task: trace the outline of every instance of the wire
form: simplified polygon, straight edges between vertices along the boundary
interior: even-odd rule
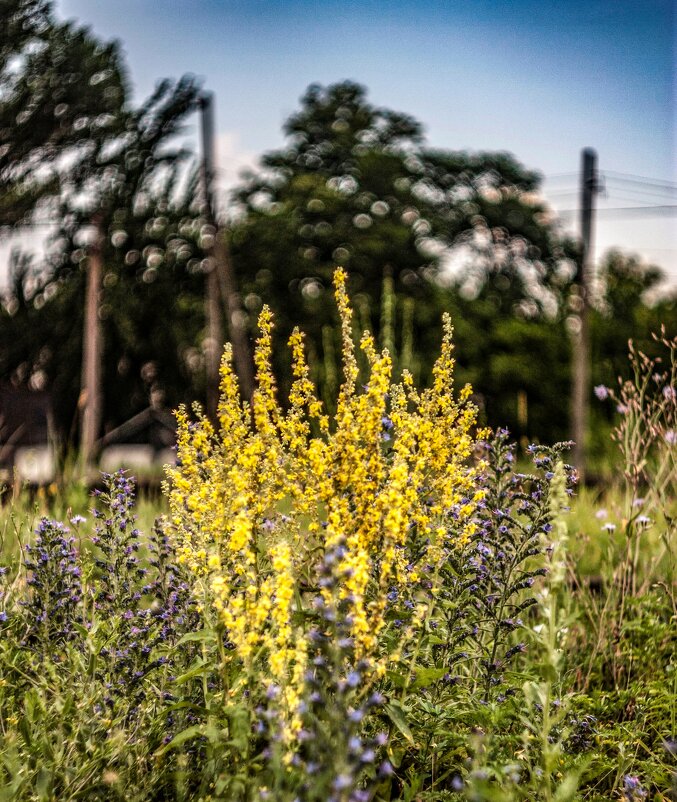
[[[611,170],[604,170],[604,174],[621,177],[617,180],[626,180],[632,183],[649,184],[657,186],[661,186],[674,191],[677,191],[677,182],[667,181],[629,173],[625,173]]]
[[[649,192],[643,189],[633,189],[632,187],[616,186],[610,184],[605,187],[608,195],[615,196],[619,194],[623,194],[631,200],[635,200],[650,203],[656,203],[659,201],[669,201],[675,200],[668,195],[661,195],[655,192]]]
[[[658,200],[664,201],[673,199],[668,195],[647,190],[630,187],[622,184],[620,185],[605,182],[605,189],[614,194],[620,192],[631,194],[638,198],[648,197],[655,202]]]
[[[611,170],[601,170],[598,175],[613,189],[613,184],[620,184],[624,190],[657,199],[666,199],[666,195],[677,194],[677,183],[635,174],[627,173]],[[561,180],[567,178],[579,178],[580,173],[562,173],[544,176],[544,182]],[[577,194],[578,190],[568,190],[564,188],[551,191],[544,191],[544,196],[553,197],[561,195]]]
[[[614,188],[608,188],[600,197],[605,200],[614,199],[619,199],[625,201],[632,201],[650,206],[657,205],[655,197],[651,199],[640,197],[631,190],[621,190]],[[662,197],[661,200],[665,201],[666,197]]]
[[[632,207],[628,206],[623,207],[599,208],[595,209],[595,214],[619,213],[631,212],[636,213],[640,212],[645,213],[655,214],[656,216],[674,214],[677,209],[677,204],[663,205],[641,206]],[[568,209],[564,210],[557,210],[559,214],[574,214],[579,213],[580,209]],[[642,216],[636,214],[631,216]],[[622,214],[617,216],[623,216]]]

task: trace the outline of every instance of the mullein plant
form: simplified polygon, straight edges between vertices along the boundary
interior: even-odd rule
[[[336,291],[342,327],[344,381],[331,417],[314,394],[299,332],[290,338],[295,380],[286,410],[279,405],[270,364],[271,316],[264,309],[256,358],[259,385],[251,405],[241,404],[228,350],[224,358],[218,428],[181,410],[177,467],[169,469],[170,514],[146,538],[137,528],[134,513],[135,482],[123,472],[107,475],[97,496],[94,537],[81,516],[71,517],[71,528],[43,518],[20,565],[0,566],[0,799],[274,800],[278,802],[372,802],[390,800],[593,800],[599,784],[605,798],[644,799],[668,785],[674,752],[674,698],[664,681],[674,664],[674,589],[670,465],[674,465],[675,344],[663,338],[671,353],[670,366],[636,356],[637,379],[613,394],[623,419],[617,431],[628,465],[628,549],[601,605],[579,603],[585,589],[569,575],[567,531],[563,521],[576,473],[564,461],[565,445],[529,448],[534,470],[520,473],[507,433],[478,434],[468,389],[452,392],[452,353],[449,321],[430,389],[418,393],[408,372],[395,384],[390,354],[363,335],[359,362],[369,368],[360,376],[344,273],[337,273]],[[611,763],[600,752],[607,722],[591,694],[571,692],[594,681],[595,656],[613,636],[614,646],[599,657],[619,662],[601,699],[614,699],[614,686],[626,677],[655,682],[642,720],[622,722],[625,742],[611,741]],[[633,644],[641,632],[616,626],[650,605],[662,616],[651,618],[650,653]],[[658,744],[649,758],[628,756],[631,736],[646,749],[654,735]],[[640,536],[666,576],[637,549]],[[646,655],[664,662],[656,681]],[[651,719],[662,703],[672,718]],[[663,541],[648,539],[661,522]],[[581,655],[591,664],[586,678]]]
[[[275,752],[292,775],[296,762],[316,763],[327,780],[327,799],[359,799],[360,777],[379,771],[369,759],[380,743],[362,740],[360,724],[378,707],[375,686],[398,660],[427,615],[430,597],[420,593],[427,570],[436,576],[448,552],[465,547],[475,533],[474,513],[485,492],[475,484],[479,468],[473,460],[476,412],[467,387],[454,396],[451,326],[448,320],[430,388],[420,393],[405,370],[399,383],[393,383],[391,357],[386,349],[379,353],[369,332],[362,336],[360,347],[369,371],[361,378],[352,335],[352,314],[346,290],[346,274],[341,269],[335,273],[335,292],[341,322],[343,377],[334,416],[327,416],[309,378],[301,334],[295,330],[290,339],[294,380],[286,410],[279,404],[271,364],[272,314],[264,308],[256,350],[257,388],[249,405],[241,401],[228,347],[223,358],[217,428],[197,410],[194,422],[184,408],[179,410],[177,466],[168,470],[167,492],[179,559],[192,573],[196,598],[207,616],[214,612],[230,647],[221,658],[224,697],[248,698],[252,707],[267,711],[266,726],[275,727]],[[316,733],[330,731],[344,715],[349,717],[344,729],[336,732],[341,749],[333,749]],[[397,625],[389,607],[394,588],[408,613]],[[317,693],[328,720],[308,737],[308,721],[319,723]],[[329,690],[317,688],[327,679]]]

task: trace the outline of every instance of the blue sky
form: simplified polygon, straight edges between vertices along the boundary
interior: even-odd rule
[[[601,172],[609,171],[606,199],[599,199],[600,209],[677,204],[674,187],[629,183],[634,175],[677,185],[675,141],[675,3],[671,0],[512,0],[340,0],[95,0],[57,0],[57,15],[77,19],[103,38],[122,41],[137,101],[149,94],[156,79],[192,71],[216,94],[220,162],[226,185],[233,184],[241,167],[252,164],[263,151],[282,146],[281,126],[310,82],[330,83],[349,78],[368,86],[371,102],[411,114],[424,124],[429,144],[450,149],[509,150],[527,166],[558,177],[546,181],[545,190],[555,206],[565,211],[576,206],[576,177],[582,147],[597,148]],[[617,244],[663,266],[677,285],[676,215],[646,210],[642,212],[600,212],[596,238],[598,252]]]
[[[491,0],[420,2],[414,0],[314,2],[307,0],[263,0],[171,2],[164,0],[120,0],[105,2],[62,0],[56,5],[62,16],[80,19],[102,36],[121,39],[139,98],[149,93],[156,78],[193,71],[218,95],[220,128],[239,132],[246,147],[257,152],[280,143],[280,123],[296,107],[299,94],[313,81],[328,83],[350,77],[369,87],[374,102],[412,113],[425,124],[432,144],[449,147],[507,148],[536,166],[546,161],[560,171],[571,167],[573,154],[586,145],[596,145],[609,160],[622,161],[629,171],[664,176],[671,166],[671,81],[674,64],[674,4],[665,0],[601,0],[548,2]]]

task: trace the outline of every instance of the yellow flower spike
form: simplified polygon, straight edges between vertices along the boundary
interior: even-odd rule
[[[246,437],[249,427],[248,413],[241,404],[238,380],[232,365],[233,358],[231,343],[226,343],[220,367],[220,397],[217,412],[222,440],[232,439],[235,443]]]
[[[279,407],[272,365],[272,315],[267,307],[261,312],[255,356],[257,387],[250,407],[241,401],[229,346],[221,363],[221,395],[218,433],[199,412],[193,423],[184,407],[177,412],[178,465],[168,469],[167,488],[179,559],[192,571],[235,647],[226,660],[240,662],[249,674],[280,688],[276,701],[290,748],[301,726],[299,708],[310,649],[303,610],[311,604],[306,583],[313,585],[317,561],[340,544],[342,556],[334,562],[335,581],[319,590],[326,604],[347,606],[356,654],[371,664],[373,676],[380,676],[424,618],[417,606],[415,618],[402,633],[395,653],[382,654],[380,638],[386,626],[387,594],[394,585],[415,601],[423,565],[438,566],[449,549],[473,536],[473,513],[483,494],[474,485],[475,470],[468,464],[474,448],[475,409],[469,402],[471,390],[464,387],[457,400],[452,394],[453,363],[450,319],[445,318],[442,350],[434,368],[432,388],[418,394],[412,376],[405,372],[400,383],[392,384],[392,361],[387,351],[379,352],[372,336],[366,332],[360,343],[368,366],[358,391],[358,372],[345,271],[336,270],[334,284],[341,325],[344,378],[333,422],[324,412],[310,378],[301,332],[295,329],[290,338],[293,380],[286,412]],[[452,508],[458,512],[458,522],[451,536],[445,523]]]
[[[370,365],[374,364],[377,358],[375,343],[373,335],[369,332],[365,331],[362,336],[360,346],[364,352]]]
[[[355,385],[359,372],[355,356],[355,348],[352,337],[352,312],[346,290],[346,284],[347,276],[343,268],[338,268],[334,274],[335,296],[341,322],[342,344],[342,354],[345,382],[341,389],[340,396],[343,401],[354,394]]]
[[[292,374],[294,378],[289,395],[289,408],[286,416],[280,423],[280,429],[283,440],[288,447],[297,457],[301,457],[306,449],[310,426],[309,421],[305,419],[305,413],[309,419],[315,418],[319,421],[321,431],[328,431],[328,419],[322,413],[322,405],[315,395],[315,389],[309,377],[310,371],[305,359],[303,334],[296,327],[288,341],[292,354]]]

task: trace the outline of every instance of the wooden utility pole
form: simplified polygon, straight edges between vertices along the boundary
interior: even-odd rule
[[[573,332],[572,391],[571,403],[573,451],[573,461],[578,471],[581,484],[585,481],[586,465],[586,442],[589,412],[590,374],[590,343],[589,320],[591,287],[593,270],[592,261],[592,246],[594,197],[598,189],[597,166],[597,154],[592,148],[582,150],[581,177],[581,248],[578,281],[580,306],[578,310],[579,330]]]
[[[214,229],[213,244],[204,249],[211,265],[207,275],[205,304],[208,335],[206,354],[207,386],[207,413],[215,420],[219,394],[219,366],[224,343],[223,320],[222,309],[226,309],[227,327],[233,350],[233,357],[242,395],[245,399],[250,400],[254,387],[253,363],[246,328],[246,316],[242,308],[235,275],[225,232],[219,228],[213,197],[214,161],[214,106],[212,93],[204,93],[200,99],[202,138],[202,171],[205,212],[208,221]]]
[[[99,305],[103,271],[103,262],[102,255],[103,243],[102,218],[97,215],[92,219],[93,237],[87,249],[86,297],[85,302],[81,388],[79,403],[81,418],[80,457],[83,473],[87,473],[91,467],[95,456],[95,446],[100,430],[102,414],[101,362],[102,350],[102,332],[99,314]]]

